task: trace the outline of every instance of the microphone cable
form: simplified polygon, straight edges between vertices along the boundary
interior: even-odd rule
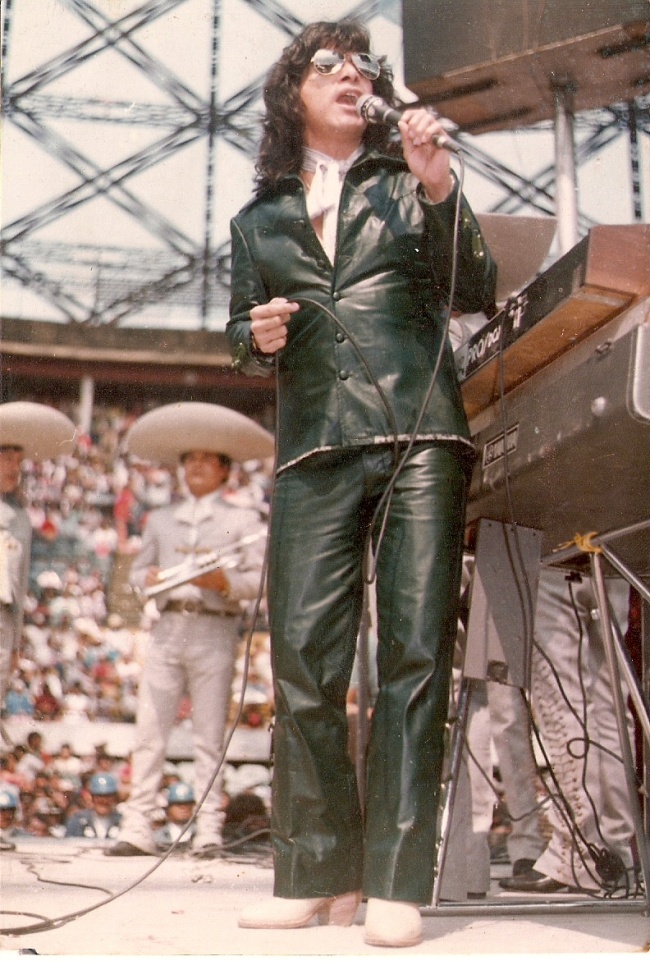
[[[402,451],[395,414],[388,399],[356,340],[339,318],[329,308],[310,298],[299,296],[291,298],[296,302],[308,303],[322,310],[349,340],[355,352],[377,392],[384,407],[391,428],[394,468],[392,475],[374,510],[366,536],[366,543],[370,540],[381,516],[379,532],[373,552],[364,549],[363,555],[364,581],[368,584],[375,582],[377,559],[387,524],[392,496],[396,483],[417,439],[417,435],[432,395],[446,348],[456,289],[458,258],[458,239],[465,166],[463,155],[457,155],[460,167],[457,190],[452,238],[452,251],[449,292],[445,312],[445,320],[438,350],[428,386],[406,446]],[[375,557],[372,563],[366,560],[371,554]]]
[[[450,285],[445,314],[445,320],[438,350],[430,381],[408,442],[387,486],[378,502],[369,525],[367,539],[369,540],[381,514],[381,524],[373,553],[374,559],[366,576],[366,584],[372,584],[376,578],[377,559],[387,524],[393,492],[402,470],[417,440],[417,434],[431,399],[447,344],[454,302],[457,279],[458,257],[458,242],[462,193],[465,175],[465,162],[462,154],[458,154],[459,168],[457,191],[452,238],[452,255],[450,275]],[[364,557],[370,555],[370,551],[364,551]]]
[[[366,543],[370,538],[382,514],[380,530],[373,552],[364,548],[363,557],[364,581],[371,585],[376,578],[376,561],[386,528],[394,487],[417,439],[417,435],[432,395],[446,348],[456,289],[458,260],[458,240],[465,167],[464,159],[461,154],[454,154],[460,165],[455,206],[449,293],[445,313],[445,320],[438,350],[427,390],[405,447],[401,449],[396,418],[390,402],[357,341],[340,319],[325,305],[311,298],[299,295],[291,297],[294,302],[308,304],[317,308],[326,315],[349,341],[382,403],[391,429],[394,467],[393,473],[373,513],[366,535]],[[279,404],[278,358],[276,354],[275,362],[276,378],[276,438],[277,431]],[[368,557],[373,553],[375,560],[368,571]]]
[[[508,536],[505,537],[506,550],[517,591],[523,620],[524,641],[531,652],[533,647],[546,662],[554,677],[562,698],[584,732],[585,748],[582,781],[589,803],[595,816],[597,832],[605,844],[593,800],[586,788],[586,748],[590,745],[607,750],[589,738],[585,723],[569,700],[558,673],[547,654],[534,638],[535,609],[531,585],[526,572],[516,519],[509,462],[507,413],[506,409],[504,322],[500,329],[498,356],[499,394],[499,406],[503,438],[504,490],[506,509],[513,536],[512,546]],[[578,855],[589,876],[599,888],[601,883],[606,891],[605,898],[611,897],[616,888],[614,875],[617,867],[618,856],[606,846],[600,849],[587,840],[578,824],[571,806],[564,794],[542,740],[541,734],[534,717],[530,696],[522,688],[522,694],[531,725],[531,730],[547,768],[554,790],[550,790],[548,784],[542,779],[549,797],[573,840]],[[591,856],[599,876],[595,877],[580,848],[578,840],[582,842],[585,849]],[[508,301],[504,309],[505,313],[516,308],[516,298]],[[592,897],[603,899],[592,891],[585,890]],[[627,892],[624,897],[629,897],[629,883],[625,885]],[[584,693],[584,679],[580,677],[581,688]],[[571,745],[567,743],[567,751],[571,754]],[[576,881],[576,888],[583,889]]]
[[[250,661],[252,639],[264,594],[269,550],[269,538],[267,534],[258,591],[253,606],[244,648],[244,661],[242,669],[242,682],[236,714],[225,736],[222,750],[212,775],[197,803],[192,815],[184,825],[180,834],[166,851],[157,856],[154,864],[121,890],[108,896],[89,906],[52,919],[43,920],[37,923],[19,927],[0,928],[0,935],[17,936],[39,933],[60,928],[66,924],[79,919],[117,900],[135,889],[157,871],[176,850],[190,828],[195,823],[197,816],[225,762],[228,750],[243,713]],[[0,908],[0,914],[7,913],[15,915],[16,912],[5,912]],[[69,886],[85,886],[71,882]]]
[[[388,484],[374,511],[366,536],[369,540],[383,510],[382,521],[374,552],[376,559],[384,534],[394,488],[405,463],[417,439],[417,433],[432,395],[445,351],[455,296],[458,260],[458,239],[465,166],[461,155],[457,155],[460,164],[452,239],[452,257],[450,284],[442,336],[428,387],[406,447],[400,457],[400,445],[395,414],[385,393],[356,340],[336,315],[322,304],[308,297],[295,297],[294,301],[312,304],[324,312],[349,340],[376,391],[384,407],[393,435],[392,445],[395,468]],[[197,816],[225,762],[228,749],[242,715],[249,668],[252,637],[263,596],[268,567],[270,538],[267,533],[259,590],[255,601],[246,643],[242,673],[243,680],[236,714],[225,739],[223,749],[211,778],[198,801],[191,817],[185,824],[180,835],[150,868],[123,889],[87,907],[56,918],[19,928],[0,928],[0,935],[23,935],[55,929],[87,915],[129,893],[145,881],[170,857],[195,821]],[[278,361],[277,354],[274,363],[276,384],[276,453],[279,424],[279,399],[280,395]],[[376,561],[369,573],[365,569],[365,558],[370,552],[364,549],[364,578],[369,585],[376,579]],[[270,533],[273,497],[268,519],[268,528]],[[274,482],[277,469],[277,457],[273,477]]]

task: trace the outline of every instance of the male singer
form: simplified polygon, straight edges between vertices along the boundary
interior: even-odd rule
[[[258,161],[257,197],[232,221],[232,311],[227,329],[235,364],[246,371],[269,374],[277,364],[279,397],[278,468],[272,509],[269,596],[276,710],[272,824],[275,862],[275,897],[247,908],[239,922],[245,927],[300,927],[315,917],[333,923],[351,924],[363,892],[368,901],[364,938],[373,945],[406,946],[421,939],[420,904],[431,903],[437,804],[459,590],[467,467],[473,452],[445,326],[454,250],[454,220],[459,219],[454,307],[468,312],[490,309],[494,296],[494,266],[474,218],[450,172],[449,153],[432,142],[444,130],[426,109],[406,109],[399,123],[402,150],[392,150],[390,129],[368,123],[355,107],[361,98],[375,93],[394,106],[391,72],[382,58],[371,53],[366,29],[353,21],[312,23],[285,49],[265,85],[266,116]],[[346,700],[361,612],[365,557],[371,540],[377,564],[379,689],[369,742],[365,825],[361,816],[354,769],[347,754]]]

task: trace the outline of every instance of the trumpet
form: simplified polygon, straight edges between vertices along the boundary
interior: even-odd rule
[[[228,554],[224,550],[207,552],[199,557],[195,555],[179,564],[162,570],[158,572],[158,580],[156,584],[146,587],[140,592],[144,598],[149,599],[163,592],[191,581],[200,576],[209,573],[218,568],[225,569],[231,569],[238,566],[239,559],[236,553],[232,553],[234,549],[240,548],[252,543],[266,536],[266,530],[247,535],[227,546]]]

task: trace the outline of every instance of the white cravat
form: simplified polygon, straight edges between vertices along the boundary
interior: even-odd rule
[[[312,221],[322,215],[322,244],[331,262],[333,263],[336,249],[336,237],[339,205],[343,181],[349,169],[362,152],[360,147],[350,157],[342,161],[337,161],[325,154],[310,148],[305,148],[302,164],[302,170],[315,173],[307,195],[307,210]]]

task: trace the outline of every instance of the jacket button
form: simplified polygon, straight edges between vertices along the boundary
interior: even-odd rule
[[[335,335],[335,340],[339,343],[343,343],[346,339],[344,334],[340,331],[336,331],[338,332]]]
[[[337,291],[335,291],[332,296],[333,301],[339,301],[341,298],[341,293]]]
[[[348,371],[346,370],[341,370],[339,373],[339,378],[344,381],[348,379],[350,375]]]

